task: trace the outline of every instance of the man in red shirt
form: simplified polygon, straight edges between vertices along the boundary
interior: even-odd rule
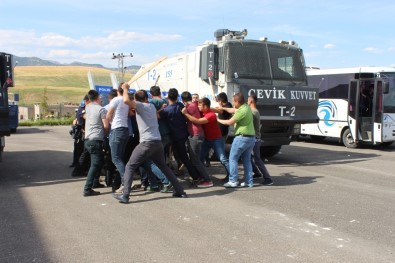
[[[229,162],[226,156],[225,151],[225,143],[220,129],[218,125],[217,118],[216,114],[210,109],[211,103],[208,98],[203,98],[199,100],[198,105],[199,110],[204,116],[200,118],[197,118],[188,113],[186,108],[183,109],[182,112],[187,118],[187,119],[193,123],[202,125],[204,131],[205,137],[201,147],[200,155],[200,159],[202,164],[210,149],[213,149],[217,157],[226,170],[227,175],[226,178],[228,178],[229,174]]]

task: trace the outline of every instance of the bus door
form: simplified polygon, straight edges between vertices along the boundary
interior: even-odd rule
[[[360,85],[359,80],[351,80],[349,84],[348,103],[349,103],[348,108],[348,124],[349,128],[352,138],[349,138],[349,143],[354,143],[359,140],[359,131],[360,121],[359,117],[360,105]]]
[[[384,128],[382,124],[383,124],[383,88],[385,84],[383,80],[381,79],[376,79],[375,82],[374,89],[374,93],[372,99],[372,142],[375,143],[381,143],[383,140],[383,132]]]
[[[359,123],[360,135],[361,140],[367,142],[373,142],[374,130],[374,119],[375,109],[374,105],[377,87],[377,83],[373,83],[371,80],[360,81],[360,100],[359,107],[360,105],[359,115],[360,119]]]

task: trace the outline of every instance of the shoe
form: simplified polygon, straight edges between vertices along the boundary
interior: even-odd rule
[[[159,192],[159,190],[160,192],[159,187],[152,187],[148,186],[147,189],[148,192]]]
[[[193,187],[197,186],[198,185],[202,182],[203,182],[203,179],[202,178],[198,178],[200,179],[192,180],[192,182],[190,186]]]
[[[166,185],[165,184],[162,190],[159,192],[163,193],[167,193],[172,192],[174,188],[172,184],[170,183]]]
[[[173,197],[178,198],[187,198],[187,194],[185,192],[181,193],[176,193],[176,192],[172,194]]]
[[[267,185],[268,186],[273,185],[273,180],[271,178],[267,178],[265,179],[260,183],[263,185]]]
[[[118,194],[123,194],[124,188],[124,186],[122,185],[114,192]]]
[[[204,188],[211,187],[213,186],[213,182],[211,181],[205,181],[200,183],[196,186],[199,188]]]
[[[121,203],[128,204],[129,202],[129,198],[125,196],[122,194],[121,195],[113,194],[113,197],[119,201]]]
[[[230,181],[226,183],[223,185],[225,188],[234,188],[238,187],[238,182],[232,182]]]
[[[93,196],[100,195],[100,192],[95,191],[91,189],[87,191],[85,191],[84,190],[83,195],[84,197]]]
[[[253,178],[260,178],[263,176],[260,174],[254,173]]]
[[[93,183],[95,184],[91,187],[94,188],[105,188],[105,185],[100,183]]]
[[[244,182],[243,181],[240,185],[240,187],[247,187],[247,185],[250,189],[251,188],[255,185],[251,184],[247,184]]]

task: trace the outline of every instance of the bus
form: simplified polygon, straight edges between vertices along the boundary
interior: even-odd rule
[[[320,120],[318,124],[301,124],[301,135],[309,135],[313,140],[318,141],[325,139],[325,137],[331,137],[336,138],[348,148],[355,148],[359,145],[365,143],[376,145],[391,145],[395,140],[395,68],[387,67],[360,67],[356,68],[350,68],[318,70],[307,70],[309,84],[319,89],[319,103],[317,113]]]
[[[205,40],[204,44],[198,45],[194,51],[169,57],[165,56],[156,61],[143,65],[133,78],[129,82],[132,91],[141,89],[148,90],[154,85],[158,85],[165,94],[170,88],[176,88],[180,92],[187,91],[199,94],[200,98],[205,97],[210,99],[214,108],[217,103],[215,97],[219,93],[224,92],[230,100],[235,93],[240,92],[246,97],[254,93],[258,98],[257,106],[261,117],[262,156],[269,157],[278,153],[282,145],[287,145],[291,142],[296,126],[302,123],[318,123],[317,111],[318,103],[318,89],[308,86],[303,53],[301,48],[293,41],[282,41],[276,42],[270,41],[266,38],[254,39],[247,39],[247,30],[239,31],[234,31],[226,29],[220,29],[214,32],[215,41]],[[231,133],[226,143],[231,143],[233,137]]]

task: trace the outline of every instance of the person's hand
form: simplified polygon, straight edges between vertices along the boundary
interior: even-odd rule
[[[126,82],[122,84],[122,88],[125,92],[125,90],[128,91],[130,87],[128,83]]]
[[[187,112],[187,110],[185,106],[184,108],[182,108],[181,112],[183,113],[181,114],[186,114]]]

